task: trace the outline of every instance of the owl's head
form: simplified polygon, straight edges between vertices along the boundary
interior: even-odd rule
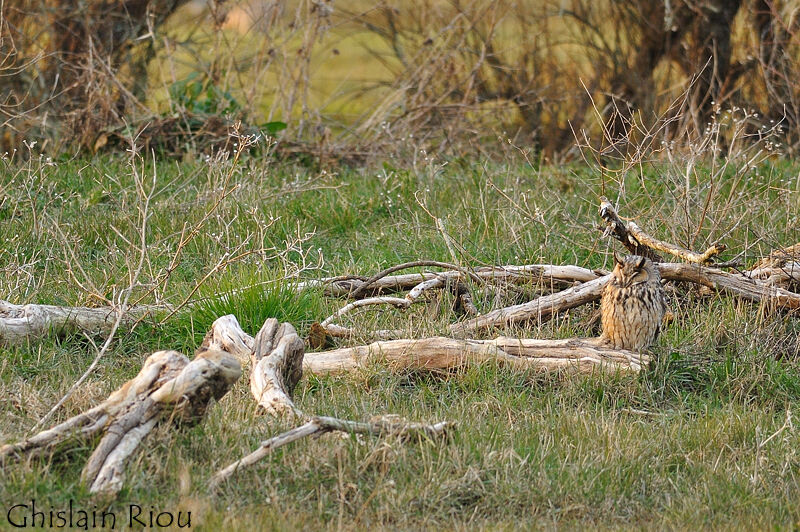
[[[660,277],[658,271],[650,260],[644,257],[636,255],[631,255],[621,258],[614,252],[615,267],[612,272],[613,279],[622,287],[628,287],[651,281],[660,282]]]

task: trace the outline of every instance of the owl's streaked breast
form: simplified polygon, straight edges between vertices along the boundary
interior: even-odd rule
[[[604,288],[601,301],[601,319],[603,331],[602,337],[615,348],[642,351],[654,342],[659,332],[666,309],[665,298],[659,275],[652,263],[644,265],[648,270],[648,280],[626,286],[623,277],[631,274],[622,270],[628,265],[623,263],[615,269],[614,276]]]

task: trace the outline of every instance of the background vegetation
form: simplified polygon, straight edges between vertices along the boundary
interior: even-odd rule
[[[750,110],[749,133],[779,124],[789,150],[800,139],[798,6],[794,0],[631,2],[575,0],[466,0],[358,1],[336,4],[330,0],[220,2],[127,0],[123,2],[56,0],[3,0],[2,11],[0,102],[5,132],[4,150],[10,152],[30,136],[55,151],[70,145],[94,151],[126,145],[119,140],[130,130],[170,153],[226,144],[227,128],[236,120],[272,134],[287,124],[282,137],[290,150],[297,141],[313,153],[360,159],[370,154],[430,152],[457,154],[488,152],[486,140],[510,139],[548,157],[574,156],[575,139],[584,135],[610,154],[623,154],[647,132],[667,122],[659,141],[701,134],[715,112],[738,108]]]

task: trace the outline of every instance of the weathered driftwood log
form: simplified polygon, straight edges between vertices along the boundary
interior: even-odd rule
[[[65,333],[83,331],[93,334],[108,333],[118,317],[118,310],[110,307],[97,308],[83,307],[66,307],[33,304],[23,305],[16,305],[0,299],[0,345],[17,345],[29,340],[38,339],[54,331]],[[152,307],[133,307],[125,312],[122,318],[122,323],[132,323],[163,309]]]
[[[207,333],[197,352],[201,352],[205,350],[218,350],[226,352],[234,356],[243,364],[250,360],[254,345],[254,338],[243,331],[240,325],[234,315],[226,315],[216,319]]]
[[[712,259],[727,248],[722,244],[717,243],[708,248],[704,253],[698,253],[688,250],[676,245],[659,240],[646,233],[633,222],[625,223],[618,215],[612,205],[605,197],[601,197],[600,210],[600,216],[607,222],[606,232],[618,240],[633,254],[647,257],[656,262],[664,260],[658,255],[658,251],[677,257],[692,263],[702,264],[711,263]]]
[[[366,423],[305,414],[294,403],[291,396],[293,389],[302,376],[304,352],[304,344],[290,323],[281,324],[273,318],[268,319],[254,339],[247,340],[248,335],[242,330],[234,316],[224,316],[216,321],[206,339],[210,343],[215,337],[235,338],[242,340],[228,344],[235,350],[248,343],[252,345],[251,392],[259,405],[268,413],[276,417],[290,415],[301,420],[304,424],[287,432],[264,441],[255,451],[217,472],[210,481],[211,487],[219,484],[240,469],[256,463],[277,448],[312,435],[333,431],[381,435],[394,434],[401,436],[426,435],[430,436],[443,435],[452,424],[443,422],[431,425],[406,421],[396,416],[381,416]]]
[[[291,398],[294,389],[302,377],[302,363],[304,352],[304,342],[298,335],[294,327],[288,323],[279,324],[278,320],[269,318],[255,338],[251,359],[252,365],[250,386],[252,394],[259,405],[267,412],[275,416],[290,415],[303,416],[302,412],[296,408]]]
[[[195,422],[203,416],[211,401],[220,399],[241,375],[241,364],[228,353],[215,350],[206,350],[191,360],[176,351],[159,351],[148,357],[138,375],[109,396],[103,403],[56,426],[19,443],[5,445],[0,448],[0,463],[5,464],[21,457],[62,450],[70,444],[80,444],[102,431],[103,436],[83,469],[82,478],[92,493],[115,495],[121,488],[124,481],[126,461],[157,424],[163,422]]]
[[[420,339],[405,339],[375,342],[371,344],[306,354],[303,364],[304,370],[316,374],[323,374],[347,372],[377,364],[387,365],[394,370],[417,370],[440,371],[461,367],[468,364],[492,362],[519,369],[564,370],[585,373],[598,371],[615,373],[620,372],[637,372],[650,361],[647,354],[612,349],[596,338],[557,340],[535,339],[521,339],[502,337],[491,340],[462,340],[443,337],[431,337]]]

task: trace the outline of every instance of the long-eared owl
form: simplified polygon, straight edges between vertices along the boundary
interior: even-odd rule
[[[612,272],[610,281],[604,287],[601,300],[601,308],[602,338],[615,348],[637,351],[642,351],[652,344],[658,336],[667,307],[665,295],[658,270],[650,260],[644,257],[633,255],[621,259],[615,255],[615,266]]]

